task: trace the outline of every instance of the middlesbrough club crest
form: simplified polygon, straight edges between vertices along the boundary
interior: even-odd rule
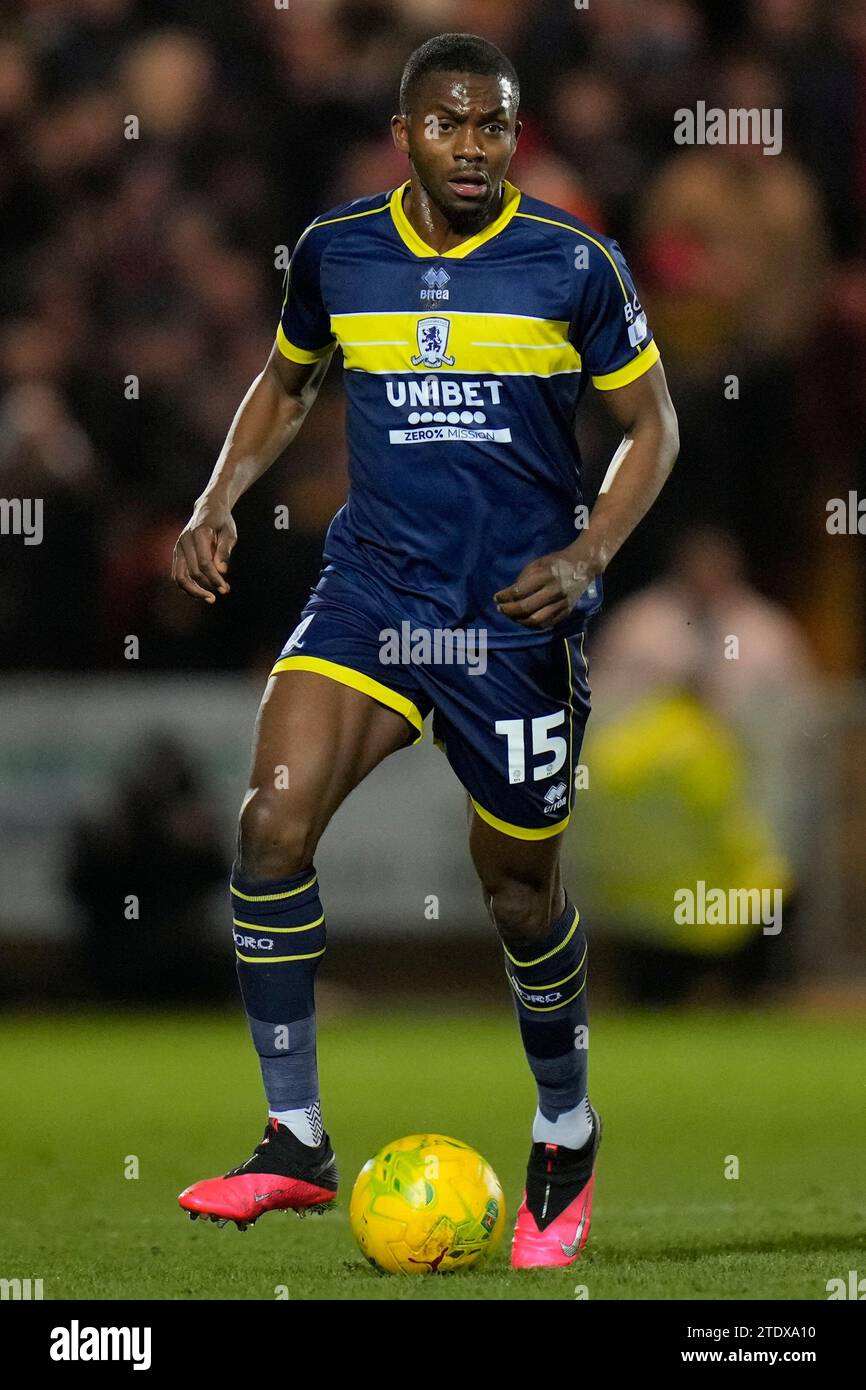
[[[443,317],[426,317],[418,321],[417,328],[418,355],[411,358],[412,365],[433,368],[441,366],[453,366],[455,359],[446,355],[447,346],[450,329],[450,321]]]

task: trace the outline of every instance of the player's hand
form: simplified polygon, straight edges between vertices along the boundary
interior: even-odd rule
[[[225,579],[231,554],[237,540],[237,531],[230,510],[216,508],[211,504],[198,505],[175,545],[172,563],[172,577],[181,589],[193,596],[211,604],[216,603],[216,596],[230,593],[230,587]]]
[[[568,616],[595,576],[587,564],[573,559],[564,552],[554,552],[530,562],[521,572],[514,584],[496,593],[493,598],[500,613],[524,626],[534,629],[552,628]]]

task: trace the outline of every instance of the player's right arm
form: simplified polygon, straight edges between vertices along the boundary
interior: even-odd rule
[[[316,397],[330,360],[326,358],[309,364],[289,360],[275,343],[265,368],[251,386],[238,409],[210,479],[175,546],[171,575],[182,590],[211,604],[218,595],[230,592],[225,577],[237,534],[232,512],[237,499],[268,469],[294,439]]]

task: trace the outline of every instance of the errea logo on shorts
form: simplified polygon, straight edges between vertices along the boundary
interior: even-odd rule
[[[560,782],[549,788],[544,797],[545,806],[543,812],[547,815],[552,814],[561,809],[566,804],[567,787],[566,783]]]

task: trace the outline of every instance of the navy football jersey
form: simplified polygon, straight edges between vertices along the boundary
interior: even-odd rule
[[[407,182],[390,192],[356,200],[317,218],[299,239],[291,260],[277,342],[287,359],[307,364],[342,349],[348,412],[349,494],[328,529],[323,558],[383,594],[383,616],[420,627],[485,629],[489,647],[549,641],[551,630],[534,632],[499,614],[491,596],[515,581],[527,562],[574,542],[582,509],[581,460],[574,432],[576,408],[590,378],[599,390],[615,389],[640,377],[659,357],[620,247],[559,208],[528,197],[506,180],[501,213],[491,225],[453,249],[439,254],[421,239],[402,210]],[[598,579],[553,634],[571,635],[602,602]]]

